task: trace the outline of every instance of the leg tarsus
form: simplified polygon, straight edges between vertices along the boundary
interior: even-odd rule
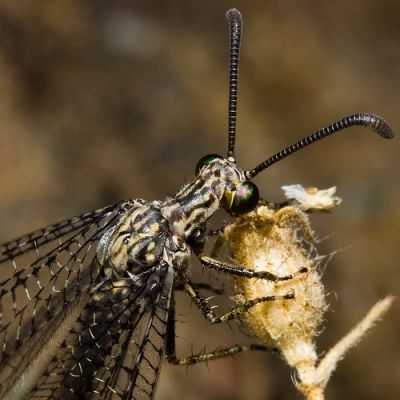
[[[197,354],[193,354],[190,356],[179,358],[168,359],[169,362],[176,365],[192,365],[197,363],[202,362],[208,363],[208,361],[217,359],[227,357],[233,356],[240,353],[244,351],[262,351],[275,352],[279,351],[275,348],[271,348],[263,345],[254,344],[245,346],[235,345],[227,348],[217,349],[211,352],[204,352]]]
[[[282,296],[268,296],[252,299],[245,302],[235,307],[230,311],[226,313],[219,317],[215,314],[211,307],[208,304],[207,299],[201,296],[199,292],[189,281],[184,284],[184,289],[185,291],[193,301],[202,313],[205,318],[212,324],[225,323],[231,320],[236,319],[241,315],[248,311],[249,309],[257,304],[268,301],[287,300],[294,298],[294,293],[292,292]]]
[[[304,273],[308,272],[308,269],[304,267],[292,274],[284,276],[280,276],[267,271],[256,271],[243,267],[239,267],[232,264],[226,263],[210,257],[202,255],[200,255],[199,259],[203,266],[222,272],[227,273],[245,278],[250,278],[263,279],[275,282],[286,281],[291,280],[297,276]]]

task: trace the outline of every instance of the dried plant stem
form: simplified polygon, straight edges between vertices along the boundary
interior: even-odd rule
[[[337,364],[344,356],[346,352],[357,344],[360,340],[383,316],[388,310],[394,300],[394,296],[388,296],[375,304],[364,318],[345,336],[329,351],[316,368],[309,363],[306,363],[295,366],[300,381],[296,385],[297,389],[309,400],[320,400],[324,399],[324,390],[333,372],[336,368]]]
[[[321,383],[325,386],[337,364],[349,349],[357,344],[360,340],[383,316],[387,312],[394,300],[394,296],[389,296],[377,302],[363,319],[345,336],[331,349],[321,361],[316,371],[316,373]]]

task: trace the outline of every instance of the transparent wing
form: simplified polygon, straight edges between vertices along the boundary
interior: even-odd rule
[[[79,299],[93,287],[99,274],[99,267],[95,259],[97,242],[106,230],[117,223],[121,214],[125,213],[130,206],[131,202],[120,202],[114,205],[61,222],[42,229],[0,246],[0,399],[22,371],[38,353],[46,340],[46,335],[51,335],[57,328]]]
[[[168,310],[173,282],[173,270],[164,264],[160,264],[136,276],[134,280],[130,278],[116,282],[106,281],[93,293],[84,310],[55,355],[42,378],[38,382],[30,399],[152,399],[164,350],[164,341]]]

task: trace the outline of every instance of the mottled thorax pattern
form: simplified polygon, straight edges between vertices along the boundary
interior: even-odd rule
[[[151,267],[157,263],[161,257],[167,235],[168,227],[166,220],[162,217],[158,208],[154,207],[151,203],[143,201],[135,201],[132,208],[123,216],[117,225],[105,233],[99,243],[98,250],[98,259],[101,264],[106,264],[106,276],[111,277],[115,272],[119,276],[123,276],[128,269],[130,273],[135,273]]]
[[[171,230],[176,234],[186,239],[190,236],[193,230],[205,223],[216,211],[220,206],[225,191],[228,187],[231,191],[241,182],[245,179],[243,174],[235,164],[225,159],[214,159],[204,166],[196,178],[190,183],[186,185],[180,190],[176,196],[165,201],[161,206],[161,212],[163,216],[168,222]]]

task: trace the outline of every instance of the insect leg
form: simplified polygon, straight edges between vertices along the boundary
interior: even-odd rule
[[[266,271],[255,271],[247,268],[235,266],[235,265],[220,261],[216,259],[206,256],[199,256],[200,261],[204,267],[210,268],[218,271],[245,278],[252,278],[263,279],[275,282],[282,281],[287,281],[292,279],[299,275],[307,272],[309,270],[306,268],[301,268],[293,274],[282,276],[277,275],[273,273]]]
[[[252,345],[244,346],[236,345],[226,348],[216,350],[211,352],[207,352],[191,355],[190,356],[177,358],[175,354],[168,359],[169,362],[175,365],[192,365],[201,362],[206,362],[217,359],[227,357],[233,356],[240,353],[244,351],[254,351],[252,350],[265,351],[275,352],[278,350],[274,348],[269,348],[266,346],[255,344],[250,344]]]
[[[172,298],[168,314],[168,318],[166,334],[166,343],[165,348],[166,352],[165,355],[168,362],[177,365],[192,365],[201,362],[206,362],[213,360],[238,354],[244,351],[255,351],[253,350],[275,352],[278,350],[264,345],[252,344],[244,346],[236,345],[210,352],[206,352],[178,358],[176,355],[176,346],[175,323],[175,306],[174,299]]]
[[[185,291],[193,301],[202,313],[205,318],[212,324],[225,323],[234,319],[236,319],[242,314],[248,311],[249,309],[257,304],[269,301],[283,300],[294,299],[294,293],[289,293],[282,296],[269,296],[261,297],[249,300],[235,307],[230,311],[226,313],[221,316],[217,316],[209,305],[207,299],[200,295],[199,291],[189,282],[186,282],[184,286]]]

